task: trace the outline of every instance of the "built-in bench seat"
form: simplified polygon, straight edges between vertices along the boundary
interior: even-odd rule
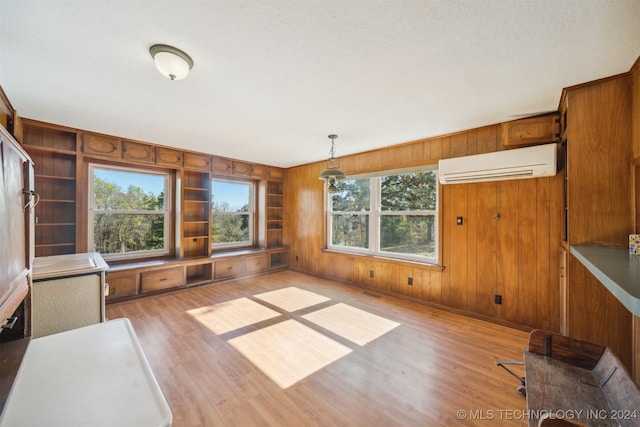
[[[131,298],[157,292],[184,287],[199,285],[217,281],[228,280],[283,269],[288,266],[288,249],[283,247],[265,249],[261,248],[255,248],[216,253],[210,256],[124,262],[110,264],[107,276],[107,282],[109,286],[109,292],[106,298],[107,302]]]
[[[640,426],[640,391],[625,368],[611,351],[606,347],[541,330],[535,330],[530,333],[528,349],[524,351],[527,403],[529,426],[564,426],[568,425],[589,426]]]

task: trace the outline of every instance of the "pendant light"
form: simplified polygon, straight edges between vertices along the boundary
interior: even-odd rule
[[[187,77],[190,70],[193,66],[193,61],[189,55],[177,48],[162,44],[157,44],[150,47],[150,52],[157,68],[164,76],[172,80],[181,80]]]
[[[342,179],[345,179],[346,177],[345,173],[336,165],[335,150],[335,139],[339,136],[332,134],[327,136],[331,141],[330,157],[328,160],[328,167],[321,172],[319,179],[327,181],[328,186],[327,188],[329,193],[334,193],[337,191],[336,182]]]

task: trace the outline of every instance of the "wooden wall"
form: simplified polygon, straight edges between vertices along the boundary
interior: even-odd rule
[[[290,267],[296,270],[372,288],[500,322],[559,331],[559,278],[558,271],[562,176],[528,180],[440,186],[441,210],[440,265],[435,266],[326,251],[324,200],[324,183],[317,178],[325,163],[319,162],[288,169],[285,181],[285,244],[290,246]],[[499,124],[442,137],[421,140],[406,144],[339,158],[340,167],[350,174],[436,163],[438,159],[490,152],[501,150]],[[502,305],[494,304],[494,294],[502,295]],[[456,225],[456,216],[464,216],[464,226]],[[407,284],[407,277],[413,277],[413,286]]]

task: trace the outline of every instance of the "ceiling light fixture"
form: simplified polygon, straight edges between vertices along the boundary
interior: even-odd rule
[[[345,173],[336,165],[335,150],[335,140],[338,136],[334,134],[328,135],[331,140],[330,158],[328,160],[328,167],[321,172],[319,179],[326,181],[328,185],[327,189],[329,193],[334,193],[337,191],[336,182],[342,179],[345,179],[346,177]]]
[[[171,46],[161,44],[157,44],[150,47],[150,52],[157,68],[163,75],[172,80],[181,80],[187,77],[190,70],[193,66],[193,61],[189,55],[182,51]]]

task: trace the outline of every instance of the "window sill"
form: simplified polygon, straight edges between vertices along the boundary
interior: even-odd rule
[[[326,248],[321,250],[326,253],[364,258],[403,265],[422,268],[429,270],[438,271],[443,271],[445,267],[441,265],[409,260],[405,260],[394,258],[375,255],[362,254],[353,252],[344,252]]]

